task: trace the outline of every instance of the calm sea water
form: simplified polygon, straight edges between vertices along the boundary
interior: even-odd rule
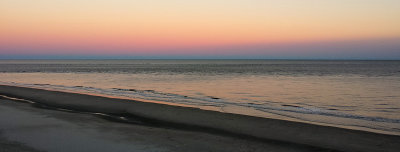
[[[400,61],[319,61],[313,60],[305,61],[283,60],[0,60],[0,84],[12,85],[100,95],[144,100],[191,106],[206,109],[264,117],[326,125],[400,135]]]

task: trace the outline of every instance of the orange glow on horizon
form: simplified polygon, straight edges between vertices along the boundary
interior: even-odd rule
[[[108,1],[77,0],[63,1],[41,0],[37,1],[23,0],[18,1],[4,0],[0,2],[0,18],[2,22],[0,26],[0,48],[24,48],[47,49],[55,51],[60,50],[94,50],[98,49],[109,50],[117,50],[121,53],[129,53],[129,50],[163,50],[192,48],[234,46],[240,45],[279,44],[287,44],[303,42],[354,40],[388,38],[400,38],[400,1],[392,0],[375,1],[347,0],[332,1],[334,0],[321,1],[307,0],[302,1],[292,0],[274,1],[252,0],[213,1],[209,0],[201,1],[185,1],[181,0],[145,2],[128,1],[124,0]]]

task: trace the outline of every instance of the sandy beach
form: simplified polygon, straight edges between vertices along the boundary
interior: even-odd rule
[[[55,152],[84,151],[115,151],[117,152],[130,151],[163,152],[210,151],[219,151],[223,152],[240,151],[276,151],[280,152],[309,151],[329,151],[323,149],[279,142],[266,142],[245,138],[218,135],[197,131],[187,131],[168,128],[117,122],[104,119],[98,115],[71,112],[35,107],[29,104],[1,98],[0,103],[0,142],[0,151],[15,152],[28,152],[51,151]]]
[[[115,122],[107,120],[95,115],[61,111],[38,108],[25,103],[20,103],[13,101],[4,99],[0,99],[0,138],[0,151],[17,152],[26,152],[49,151],[59,152],[74,151],[146,151],[150,152],[185,151],[275,151],[287,152],[296,151],[308,151],[313,150],[313,148],[297,145],[275,142],[263,142],[255,140],[244,139],[218,135],[208,133],[188,131],[124,123]]]
[[[183,107],[144,102],[70,93],[9,86],[0,86],[0,94],[8,97],[17,98],[26,100],[13,100],[5,98],[1,99],[0,109],[2,117],[0,121],[1,145],[13,151],[115,151],[240,151],[369,151],[373,152],[384,151],[397,151],[400,147],[400,136],[379,134],[369,132],[280,120],[263,118]],[[25,101],[33,101],[33,104]]]

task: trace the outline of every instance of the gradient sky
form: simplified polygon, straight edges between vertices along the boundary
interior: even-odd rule
[[[71,57],[88,57],[92,56],[103,57],[139,57],[170,57],[191,58],[195,57],[214,58],[316,58],[336,59],[400,59],[400,0],[243,0],[151,0],[146,1],[130,0],[0,0],[0,58]]]

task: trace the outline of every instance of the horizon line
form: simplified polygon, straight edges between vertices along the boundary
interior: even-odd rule
[[[81,57],[83,56],[75,57],[1,57],[0,55],[0,60],[375,60],[388,61],[392,60],[393,61],[400,60],[400,58],[356,58],[358,57],[351,58],[353,57],[345,58],[330,58],[326,57],[314,58],[301,57],[297,58],[293,57],[292,58],[288,57],[284,58],[283,56],[282,58],[276,57],[271,58],[265,57],[241,57],[243,58],[235,57],[154,57],[148,56],[142,57],[144,56],[138,57],[107,57],[91,56],[87,56]]]

